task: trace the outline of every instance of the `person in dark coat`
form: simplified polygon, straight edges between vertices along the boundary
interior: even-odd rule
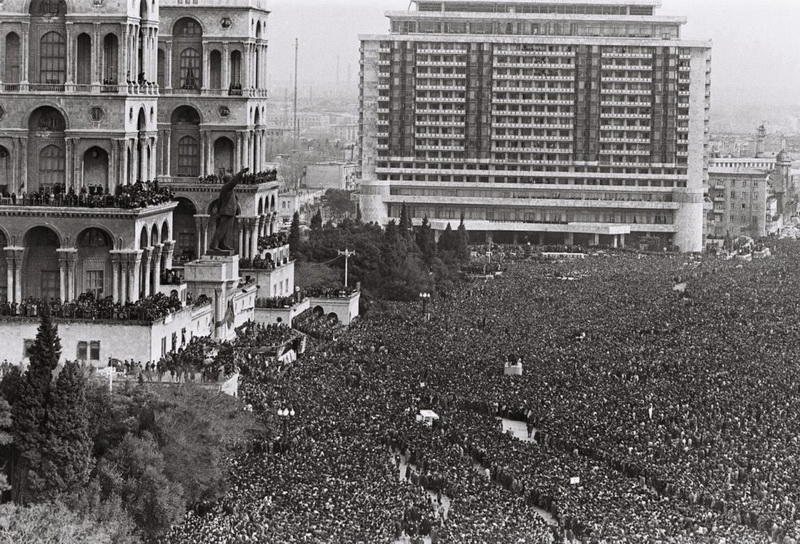
[[[233,233],[238,207],[238,199],[235,192],[235,187],[240,181],[241,177],[241,173],[235,176],[227,175],[223,177],[223,183],[217,203],[215,216],[216,220],[215,232],[209,246],[209,251],[233,251],[233,248],[228,247],[225,242],[229,234]]]

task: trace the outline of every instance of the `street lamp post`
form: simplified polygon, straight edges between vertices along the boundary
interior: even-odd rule
[[[423,316],[426,312],[427,304],[431,297],[431,294],[428,292],[419,292],[419,297],[422,303],[422,310]]]
[[[349,258],[355,255],[357,252],[346,249],[343,251],[339,250],[337,255],[345,257],[345,270],[344,285],[346,289],[348,286],[348,272]]]

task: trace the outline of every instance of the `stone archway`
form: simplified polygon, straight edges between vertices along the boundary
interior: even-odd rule
[[[100,228],[90,227],[81,232],[77,238],[77,290],[81,293],[92,293],[98,300],[109,296],[112,277],[110,252],[113,247],[113,241],[110,235]]]
[[[59,236],[51,229],[43,226],[38,226],[29,230],[24,237],[23,245],[25,249],[23,257],[23,298],[30,297],[46,301],[53,299],[60,299],[60,268],[57,250],[60,246]]]
[[[48,106],[42,106],[33,111],[28,120],[28,193],[35,192],[41,189],[52,191],[58,186],[64,186],[68,179],[66,165],[66,148],[65,131],[67,127],[64,116],[55,108]]]
[[[170,160],[172,177],[189,177],[194,178],[202,174],[200,148],[201,144],[199,127],[201,122],[200,114],[192,106],[180,106],[173,111],[171,118],[171,155]]]
[[[195,222],[195,216],[199,213],[194,203],[185,198],[178,198],[178,204],[173,213],[173,221],[174,239],[176,243],[174,255],[175,259],[179,262],[186,262],[198,258],[197,251],[197,226]]]
[[[84,153],[83,160],[83,187],[90,191],[95,190],[100,190],[103,192],[107,192],[109,188],[109,160],[108,153],[100,147],[94,146],[89,149]]]
[[[233,173],[234,161],[234,144],[228,137],[219,137],[214,143],[214,172],[219,174],[222,170],[226,173]]]

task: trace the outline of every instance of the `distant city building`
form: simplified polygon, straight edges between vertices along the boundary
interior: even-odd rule
[[[329,161],[311,164],[306,167],[305,186],[310,189],[318,189],[325,190],[329,189],[352,190],[355,184],[356,164],[340,161]]]
[[[723,240],[727,237],[736,237],[744,234],[757,239],[766,235],[767,213],[767,189],[770,176],[770,171],[749,167],[728,167],[710,166],[709,171],[709,195],[714,207],[710,214],[710,223],[707,233],[709,239]]]
[[[471,234],[496,240],[621,245],[627,240],[656,237],[685,251],[702,250],[706,146],[710,96],[710,44],[680,39],[685,18],[656,15],[657,0],[605,1],[416,0],[416,11],[389,12],[391,34],[362,36],[361,83],[361,208],[365,221],[387,222],[398,218],[404,202],[417,223],[427,216],[437,232],[457,223],[462,215]]]

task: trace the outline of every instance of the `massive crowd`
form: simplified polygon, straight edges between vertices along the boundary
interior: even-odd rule
[[[800,300],[800,245],[776,242],[773,257],[745,263],[737,260],[607,253],[573,261],[511,263],[504,275],[450,292],[430,304],[431,318],[423,320],[417,304],[383,305],[334,341],[319,343],[293,365],[253,365],[242,385],[242,396],[265,420],[271,432],[248,452],[232,459],[233,492],[201,514],[194,514],[167,536],[170,543],[317,542],[396,542],[401,534],[446,542],[543,542],[796,543],[799,535],[797,504],[800,499],[800,381],[795,354],[800,347],[796,317]],[[532,441],[526,443],[500,431],[496,416],[527,422]],[[441,418],[430,428],[415,419],[421,409],[433,409]],[[524,361],[523,376],[502,375],[507,360]],[[401,455],[415,468],[405,480],[396,462]],[[450,500],[446,518],[436,503],[444,496]],[[558,523],[549,526],[543,510]]]

